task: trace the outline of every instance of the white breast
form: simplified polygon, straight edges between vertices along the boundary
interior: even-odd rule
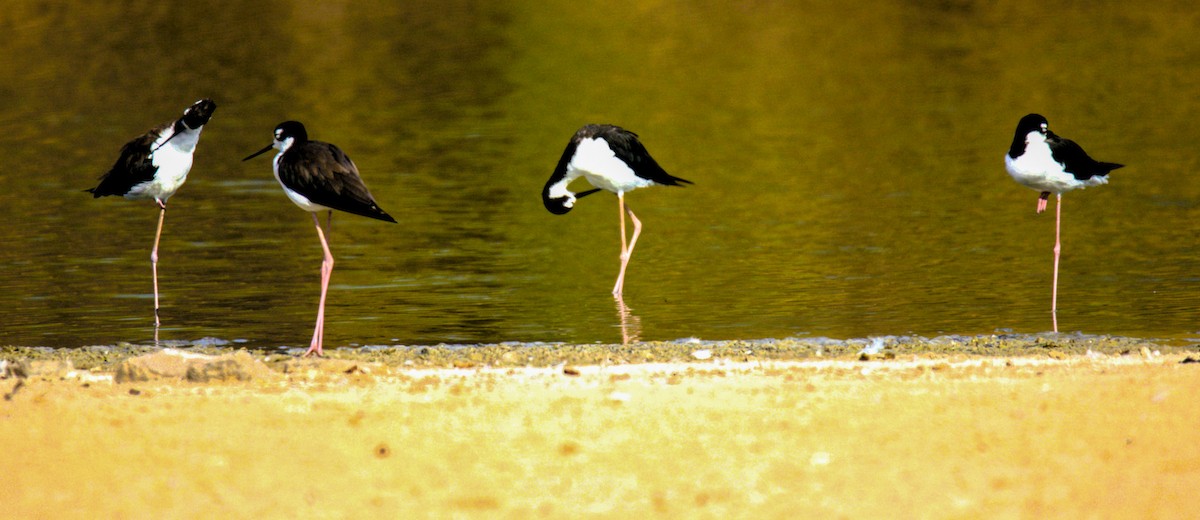
[[[1005,162],[1008,173],[1019,183],[1035,190],[1060,194],[1079,188],[1107,183],[1107,177],[1098,176],[1082,181],[1064,170],[1064,165],[1055,161],[1043,134],[1034,130],[1027,135],[1025,152],[1016,158],[1005,154]]]
[[[172,138],[172,128],[168,128],[151,146],[151,163],[158,168],[152,180],[133,186],[124,197],[132,199],[155,199],[165,203],[185,182],[193,163],[193,156],[202,128],[193,130],[186,129]]]
[[[273,161],[273,172],[275,177],[280,184],[284,192],[291,201],[303,210],[310,212],[328,211],[330,208],[311,202],[307,197],[287,187],[280,178],[279,171],[279,163],[286,149],[285,146],[284,150],[279,152],[275,157]]]

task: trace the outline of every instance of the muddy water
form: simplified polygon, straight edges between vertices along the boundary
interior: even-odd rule
[[[615,342],[630,334],[649,340],[969,333],[1048,331],[1053,215],[1034,215],[1036,195],[1005,174],[1002,157],[1019,116],[1035,110],[1101,160],[1125,163],[1108,185],[1066,195],[1058,320],[1062,330],[1186,340],[1200,335],[1200,227],[1197,79],[1200,20],[1189,2],[1052,6],[1029,1],[997,4],[870,2],[846,5],[752,2],[704,6],[555,2],[339,2],[311,8],[306,2],[190,2],[185,5],[59,6],[12,0],[0,15],[0,99],[0,212],[0,342],[65,347],[153,338],[148,256],[157,214],[153,205],[85,195],[125,141],[207,95],[221,105],[201,141],[190,180],[170,202],[160,262],[165,340],[212,338],[266,347],[306,344],[315,312],[320,251],[310,218],[284,198],[271,175],[269,160],[239,161],[268,142],[275,123],[291,118],[305,121],[313,138],[336,142],[353,157],[378,201],[400,225],[337,214],[331,239],[337,262],[328,307],[326,345],[558,341]],[[645,226],[630,267],[623,308],[609,297],[619,253],[616,201],[606,194],[584,199],[570,215],[554,217],[541,206],[539,192],[573,130],[587,122],[612,122],[636,130],[666,170],[696,185],[637,191],[627,199]]]

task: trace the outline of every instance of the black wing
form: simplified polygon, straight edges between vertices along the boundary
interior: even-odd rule
[[[1073,174],[1077,180],[1086,180],[1094,176],[1104,176],[1113,170],[1123,167],[1125,165],[1114,163],[1100,162],[1093,159],[1074,141],[1060,137],[1052,132],[1046,131],[1046,140],[1055,161],[1064,165],[1064,171]]]
[[[358,215],[395,223],[397,221],[378,206],[362,180],[354,163],[335,145],[318,141],[309,141],[296,149],[289,150],[282,159],[279,166],[280,181],[290,189],[302,195],[316,204]]]
[[[173,122],[167,122],[130,141],[123,146],[119,157],[110,170],[101,177],[99,186],[85,191],[93,193],[94,198],[112,195],[122,196],[129,192],[136,185],[153,180],[158,168],[153,165],[151,158],[151,146]]]
[[[642,144],[635,133],[613,125],[588,125],[582,132],[590,127],[596,136],[604,139],[617,157],[629,165],[636,175],[662,185],[679,186],[685,184],[694,184],[690,181],[670,175],[659,165]]]

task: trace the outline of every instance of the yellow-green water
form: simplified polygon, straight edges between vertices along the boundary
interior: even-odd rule
[[[161,248],[162,339],[188,341],[209,337],[266,347],[307,344],[315,314],[321,252],[309,217],[282,196],[266,159],[239,161],[267,143],[280,120],[301,119],[313,138],[337,143],[354,159],[379,203],[400,225],[335,214],[331,245],[337,260],[327,311],[326,345],[622,340],[621,316],[609,293],[618,265],[617,202],[609,195],[590,196],[564,217],[544,210],[539,193],[573,131],[587,122],[615,123],[634,130],[668,172],[695,182],[693,187],[640,189],[626,198],[646,226],[628,271],[625,323],[646,339],[965,334],[1048,331],[1053,214],[1034,215],[1036,194],[1009,179],[1002,161],[1017,120],[1028,112],[1044,113],[1057,133],[1081,142],[1096,159],[1128,164],[1105,185],[1065,196],[1059,320],[1061,330],[1187,340],[1200,335],[1200,182],[1200,102],[1200,13],[1189,2],[1048,4],[1044,2],[402,2],[232,2],[66,4],[13,0],[0,14],[0,273],[0,343],[70,347],[152,339],[149,255],[157,212],[153,204],[83,194],[111,164],[124,141],[175,115],[198,97],[212,97],[221,105],[200,142],[189,181],[171,201]]]

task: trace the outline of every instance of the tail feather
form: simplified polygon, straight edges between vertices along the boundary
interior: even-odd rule
[[[679,186],[690,185],[694,184],[693,182],[685,179],[667,174],[663,172],[667,178],[667,182],[662,182],[660,179],[655,181],[666,185],[673,186]]]

